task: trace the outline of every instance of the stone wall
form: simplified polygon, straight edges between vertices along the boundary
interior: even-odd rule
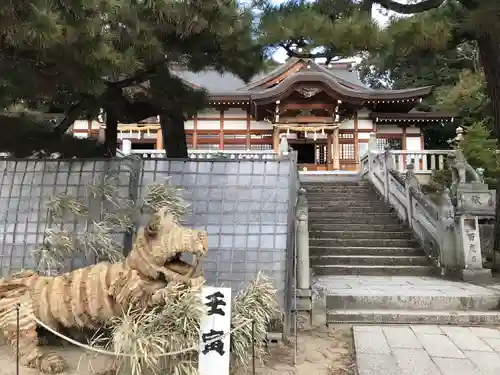
[[[118,173],[120,196],[137,199],[144,193],[148,184],[163,182],[170,176],[173,184],[184,188],[182,195],[192,205],[184,220],[186,225],[208,231],[210,252],[204,264],[205,275],[209,284],[229,286],[238,291],[261,270],[271,277],[280,291],[280,302],[284,302],[284,292],[290,280],[291,265],[293,260],[293,215],[296,196],[296,164],[292,157],[266,161],[237,161],[225,160],[193,161],[156,159],[137,161],[131,164],[130,159],[70,161],[46,160],[41,161],[0,159],[0,272],[2,276],[23,268],[32,268],[36,266],[29,253],[43,241],[45,231],[51,224],[46,205],[51,196],[65,193],[87,199],[84,187],[96,179],[102,179],[111,171]],[[85,231],[87,223],[70,220],[63,225],[76,233]],[[69,263],[72,268],[82,266],[82,261],[73,260]],[[98,214],[103,208],[98,204],[93,210]]]

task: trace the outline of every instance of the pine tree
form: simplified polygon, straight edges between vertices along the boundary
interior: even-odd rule
[[[167,71],[176,63],[195,71],[210,67],[220,71],[228,70],[248,80],[262,64],[261,48],[253,42],[251,13],[242,9],[232,0],[212,0],[188,2],[125,2],[113,0],[65,1],[36,0],[15,2],[0,9],[0,19],[2,23],[0,53],[0,71],[4,79],[0,85],[0,98],[5,108],[8,104],[21,102],[32,107],[58,107],[66,113],[56,130],[57,134],[62,135],[80,115],[94,115],[101,107],[106,110],[106,146],[112,156],[116,148],[117,122],[137,122],[166,110],[162,107],[157,107],[150,101],[136,100],[127,90],[157,80],[180,91],[169,96],[187,98],[169,116],[178,119],[175,123],[169,122],[169,126],[179,126],[180,118],[200,107],[199,94],[191,101],[193,90],[179,84]],[[151,98],[151,93],[141,97]],[[154,99],[156,104],[162,100]]]
[[[323,38],[338,38],[324,33],[322,39],[316,35],[314,27],[310,29],[305,27],[309,22],[306,18],[313,19],[314,12],[310,11],[321,4],[321,9],[317,12],[324,18],[314,18],[313,25],[321,21],[328,21],[325,9],[335,14],[342,9],[349,11],[358,5],[358,10],[352,11],[359,17],[357,12],[370,13],[372,6],[377,4],[388,10],[405,15],[416,15],[412,17],[394,18],[381,38],[377,36],[378,50],[387,48],[394,52],[395,57],[408,55],[414,53],[421,53],[425,56],[433,56],[453,46],[457,46],[465,42],[476,43],[478,50],[478,59],[485,78],[487,92],[491,102],[493,133],[497,141],[497,146],[500,145],[500,2],[496,0],[427,0],[411,1],[405,4],[395,0],[364,0],[360,2],[345,0],[317,0],[313,3],[293,2],[294,6],[303,9],[304,19],[295,8],[292,17],[285,9],[277,18],[279,25],[286,25],[270,30],[283,39],[282,43],[277,42],[273,45],[281,45],[292,56],[335,58],[340,55],[341,48],[335,49]],[[353,45],[357,46],[360,41],[358,37],[363,35],[355,32],[366,27],[367,18],[362,22],[356,22],[355,16],[349,14],[346,20],[353,21],[345,30],[352,30]],[[495,235],[494,251],[500,251],[500,189],[497,189]],[[317,54],[288,48],[294,45],[299,47],[304,44],[308,46],[325,46],[323,50]],[[293,27],[287,26],[286,22],[296,25],[304,24],[304,35],[300,35],[302,31],[294,32],[289,31]],[[365,34],[365,46],[372,47],[373,35]],[[281,8],[268,5],[273,11],[278,12]],[[339,34],[349,41],[350,34]],[[336,24],[345,24],[341,19],[332,22]],[[328,31],[333,30],[328,23]],[[320,29],[321,25],[316,25],[316,29]],[[446,18],[442,18],[445,11]],[[366,49],[355,48],[361,51]]]
[[[460,148],[469,164],[474,168],[484,168],[485,183],[487,183],[493,190],[497,185],[497,180],[500,175],[500,163],[499,154],[497,153],[496,140],[491,137],[491,132],[485,124],[484,122],[477,122],[472,125],[465,128],[465,133],[463,138],[460,142],[458,147]]]

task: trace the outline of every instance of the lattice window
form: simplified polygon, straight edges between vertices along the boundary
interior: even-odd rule
[[[210,151],[214,150],[218,150],[220,149],[219,144],[198,144],[198,145],[197,149],[206,150],[210,150]]]
[[[315,146],[316,148],[316,163],[319,164],[327,164],[327,146],[325,145],[320,144]]]
[[[273,148],[271,144],[251,144],[250,147],[251,150],[271,150]]]
[[[272,134],[267,134],[268,133],[264,134],[250,134],[250,138],[253,139],[268,139],[272,138]]]
[[[386,146],[390,146],[391,149],[397,150],[401,150],[402,148],[402,138],[398,137],[392,137],[390,138],[377,138],[376,143],[377,141],[377,149],[381,150],[385,150]]]
[[[246,139],[246,134],[228,134],[224,133],[224,139]]]
[[[342,139],[354,139],[354,134],[352,133],[340,133],[339,136]]]
[[[343,160],[354,160],[355,156],[355,149],[354,144],[340,144],[340,158]]]
[[[217,133],[198,133],[198,139],[219,139],[219,134]]]
[[[246,150],[247,148],[246,144],[225,144],[225,145],[224,149],[229,151],[234,150]]]

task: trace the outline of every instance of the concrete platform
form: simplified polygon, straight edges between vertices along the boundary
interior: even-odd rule
[[[482,286],[425,276],[317,276],[313,278],[314,288],[321,291],[325,296],[327,319],[327,323],[347,322],[354,323],[387,324],[407,323],[420,324],[485,325],[491,325],[500,324],[500,291]]]
[[[471,327],[457,327],[429,325],[413,326],[409,325],[397,326],[353,326],[358,375],[500,375],[500,331],[495,328]]]

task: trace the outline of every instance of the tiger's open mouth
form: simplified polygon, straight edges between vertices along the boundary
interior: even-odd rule
[[[173,257],[169,258],[165,263],[165,268],[176,273],[189,277],[198,277],[200,272],[199,267],[200,269],[200,261],[198,257],[194,256],[193,264],[188,263],[182,260],[181,259],[182,253],[176,253]]]

